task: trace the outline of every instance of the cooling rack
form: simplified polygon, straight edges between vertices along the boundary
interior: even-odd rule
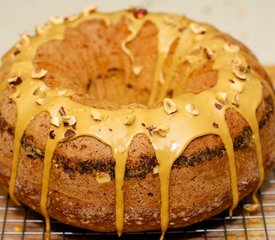
[[[190,240],[215,239],[237,240],[241,239],[252,240],[271,240],[275,239],[275,168],[266,179],[261,189],[258,194],[260,202],[260,205],[257,211],[253,213],[246,212],[243,208],[244,204],[249,204],[250,200],[249,197],[242,201],[236,209],[231,219],[226,211],[201,223],[189,227],[176,230],[169,230],[166,234],[166,240],[181,240],[186,239]],[[14,205],[0,186],[0,240],[43,240],[45,236],[44,225],[44,219],[27,207],[18,207]],[[56,221],[52,220],[51,225],[52,229],[51,236],[51,240],[105,240],[118,239],[115,233],[97,233],[67,226]],[[136,234],[125,234],[118,240],[142,240],[158,240],[160,236],[160,232],[145,232]]]

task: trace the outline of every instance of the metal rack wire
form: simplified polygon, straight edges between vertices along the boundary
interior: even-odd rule
[[[166,234],[166,239],[180,240],[187,239],[197,240],[204,239],[217,239],[235,240],[242,239],[251,240],[270,240],[275,239],[275,168],[266,179],[264,184],[259,192],[260,205],[257,211],[253,213],[249,213],[243,210],[243,205],[250,202],[249,197],[240,203],[231,219],[226,212],[195,225],[186,228],[175,230],[169,230]],[[13,204],[5,192],[0,187],[0,240],[43,240],[45,236],[44,225],[44,221],[42,217],[26,207],[18,207]],[[52,227],[51,240],[87,240],[85,239],[101,240],[118,239],[115,233],[97,233],[71,227],[65,225],[53,220],[51,223]],[[160,232],[145,232],[136,234],[124,234],[120,240],[129,239],[134,240],[143,239],[158,240],[160,236]]]

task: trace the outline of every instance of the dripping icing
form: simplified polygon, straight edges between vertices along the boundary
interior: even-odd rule
[[[17,120],[14,141],[14,152],[9,192],[13,201],[19,203],[14,195],[20,146],[20,142],[25,129],[33,118],[42,111],[47,111],[52,115],[56,115],[61,106],[69,111],[71,115],[76,116],[77,122],[74,138],[85,135],[94,137],[111,147],[116,164],[115,169],[116,193],[116,227],[119,235],[123,233],[124,213],[124,195],[123,191],[125,168],[129,146],[134,136],[138,134],[145,134],[150,140],[155,150],[159,166],[161,201],[161,228],[163,236],[169,225],[169,192],[170,174],[173,163],[180,156],[191,141],[198,137],[210,134],[219,135],[225,146],[229,161],[232,195],[233,203],[230,210],[232,212],[239,200],[233,145],[225,119],[225,113],[227,109],[232,108],[239,112],[248,122],[252,130],[257,151],[260,181],[259,187],[264,177],[258,126],[255,112],[262,99],[262,86],[255,73],[247,73],[248,78],[245,82],[245,89],[240,95],[240,102],[238,107],[229,102],[219,111],[215,108],[216,98],[216,93],[222,91],[228,93],[228,98],[232,99],[234,92],[230,90],[228,79],[233,77],[231,62],[235,56],[239,56],[243,64],[247,63],[241,53],[226,53],[223,49],[224,41],[213,37],[218,32],[211,27],[205,25],[206,34],[198,35],[191,33],[189,28],[182,32],[178,28],[187,27],[190,21],[180,16],[169,14],[149,14],[138,20],[134,18],[132,13],[126,12],[121,12],[110,14],[102,14],[95,12],[85,17],[81,16],[70,23],[55,25],[46,29],[47,34],[34,37],[30,39],[33,48],[20,46],[21,53],[11,67],[11,73],[19,73],[24,82],[15,88],[21,93],[20,98],[13,98],[17,108]],[[47,96],[44,103],[39,106],[36,102],[37,98],[33,93],[43,81],[31,79],[31,74],[33,70],[32,60],[39,45],[52,39],[63,39],[65,26],[76,27],[81,21],[91,19],[101,19],[109,26],[120,21],[122,16],[127,19],[128,27],[130,34],[121,44],[122,49],[135,66],[135,60],[133,55],[127,47],[127,43],[131,42],[135,38],[146,21],[150,21],[158,27],[158,53],[152,90],[149,101],[149,106],[164,97],[171,81],[174,73],[183,58],[189,54],[188,46],[193,45],[200,48],[206,48],[211,47],[215,48],[215,54],[213,68],[219,71],[217,85],[198,94],[180,94],[173,99],[179,110],[168,116],[161,107],[147,109],[135,108],[131,110],[136,120],[131,126],[125,126],[124,121],[128,114],[128,107],[122,107],[114,111],[98,109],[101,114],[109,117],[100,122],[92,120],[90,113],[90,107],[82,105],[58,94],[58,89],[52,89]],[[50,229],[49,217],[47,209],[48,188],[52,158],[55,148],[59,142],[63,140],[66,128],[62,127],[53,129],[55,133],[55,140],[48,138],[46,145],[43,175],[41,201],[41,211],[46,220],[48,236]],[[162,69],[172,44],[176,39],[180,39],[175,51],[171,66],[167,75],[163,76]],[[145,128],[141,127],[143,122],[148,126],[156,126],[163,125],[169,127],[169,131],[165,137],[155,134],[151,136]],[[199,109],[199,116],[193,116],[186,112],[184,106],[191,103]],[[107,130],[110,128],[120,128],[115,137]],[[183,126],[189,126],[183,133],[179,130]],[[7,66],[11,65],[5,56],[4,62]],[[218,124],[219,128],[213,128],[213,121]],[[5,89],[7,85],[3,83],[0,89]],[[250,93],[253,93],[253,102],[251,103]],[[160,96],[157,96],[160,83]],[[249,111],[245,106],[250,106]]]

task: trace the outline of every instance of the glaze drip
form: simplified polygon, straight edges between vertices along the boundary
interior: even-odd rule
[[[65,108],[67,116],[73,116],[76,120],[74,127],[54,124],[51,129],[54,133],[54,137],[48,137],[45,150],[44,165],[41,199],[41,211],[46,220],[47,239],[49,238],[50,224],[47,207],[51,162],[57,143],[81,136],[91,136],[110,146],[115,160],[116,224],[118,235],[122,235],[124,222],[124,176],[129,147],[134,136],[138,134],[144,134],[150,139],[156,154],[159,170],[161,201],[161,221],[162,239],[169,225],[169,193],[170,175],[173,163],[183,152],[191,141],[198,137],[210,134],[220,136],[226,150],[229,163],[232,195],[232,205],[230,209],[230,215],[239,201],[236,169],[232,139],[225,118],[226,109],[234,109],[242,115],[251,127],[257,151],[259,172],[259,183],[256,191],[262,183],[264,176],[258,123],[256,117],[256,111],[262,100],[262,84],[259,77],[253,70],[245,72],[235,72],[242,66],[247,66],[244,53],[233,48],[229,48],[230,52],[224,49],[225,41],[218,37],[220,32],[208,25],[200,24],[191,27],[191,21],[178,15],[168,14],[148,14],[137,19],[132,12],[126,11],[106,14],[95,12],[80,15],[72,21],[68,21],[63,24],[49,24],[45,29],[45,34],[32,37],[27,45],[21,44],[18,48],[21,54],[10,63],[9,52],[3,59],[3,68],[11,65],[10,76],[19,75],[24,81],[14,89],[20,94],[10,96],[17,106],[17,120],[14,141],[14,152],[9,191],[11,198],[15,203],[19,203],[14,194],[19,156],[21,138],[26,128],[32,119],[41,112],[45,111],[49,113],[53,119],[60,119],[60,108]],[[121,48],[135,66],[135,58],[126,45],[136,38],[146,21],[154,23],[158,30],[158,54],[155,69],[155,74],[149,100],[149,106],[163,99],[178,67],[190,55],[195,55],[190,60],[194,61],[185,77],[187,80],[192,70],[197,67],[195,50],[212,49],[213,70],[218,70],[218,78],[217,83],[214,87],[196,94],[189,93],[179,94],[171,99],[177,110],[167,114],[163,106],[144,108],[123,106],[115,110],[99,109],[93,109],[95,115],[91,116],[91,107],[72,101],[68,96],[60,96],[60,91],[74,92],[68,89],[49,89],[43,101],[37,102],[38,98],[34,93],[43,83],[43,79],[33,79],[31,73],[35,70],[32,61],[38,48],[41,44],[54,39],[63,39],[66,27],[75,27],[85,20],[101,19],[109,26],[125,19],[130,34],[121,43]],[[176,40],[178,41],[173,57],[171,65],[164,76],[163,67],[171,47]],[[150,135],[144,126],[153,126],[160,131]],[[135,121],[125,125],[125,120],[130,115],[134,116]],[[6,82],[2,82],[1,89],[4,89],[8,86]],[[115,133],[110,133],[109,129],[118,129]],[[243,90],[237,87],[244,85]],[[271,96],[273,92],[269,89]],[[236,67],[236,57],[238,62]]]

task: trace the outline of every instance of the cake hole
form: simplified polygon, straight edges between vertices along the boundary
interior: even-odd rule
[[[74,28],[66,28],[64,40],[54,40],[43,43],[38,49],[34,61],[35,67],[39,69],[47,69],[48,73],[44,82],[52,88],[61,86],[66,88],[70,88],[80,94],[89,95],[89,98],[96,102],[108,102],[107,106],[116,106],[137,103],[147,105],[151,95],[155,77],[155,71],[158,54],[158,28],[151,22],[146,22],[140,30],[135,39],[127,43],[126,47],[132,54],[134,62],[132,62],[129,55],[123,50],[122,43],[130,33],[123,18],[119,22],[108,27],[103,20],[90,20],[84,21]],[[186,70],[186,61],[183,61],[176,70],[169,87],[164,96],[157,96],[154,103],[161,101],[165,97],[171,98],[183,92],[199,92],[214,85],[215,81],[210,85],[204,83],[200,85],[196,80],[203,81],[214,75],[207,74],[212,65],[205,64],[201,66],[202,70],[195,70],[190,76],[196,84],[191,83],[182,78]],[[179,39],[175,39],[171,46],[167,57],[162,68],[163,76],[169,75],[169,70],[173,62],[173,56],[178,46]],[[160,94],[162,86],[158,82],[156,92]],[[138,66],[139,72],[134,71]],[[206,77],[199,77],[206,74]]]

